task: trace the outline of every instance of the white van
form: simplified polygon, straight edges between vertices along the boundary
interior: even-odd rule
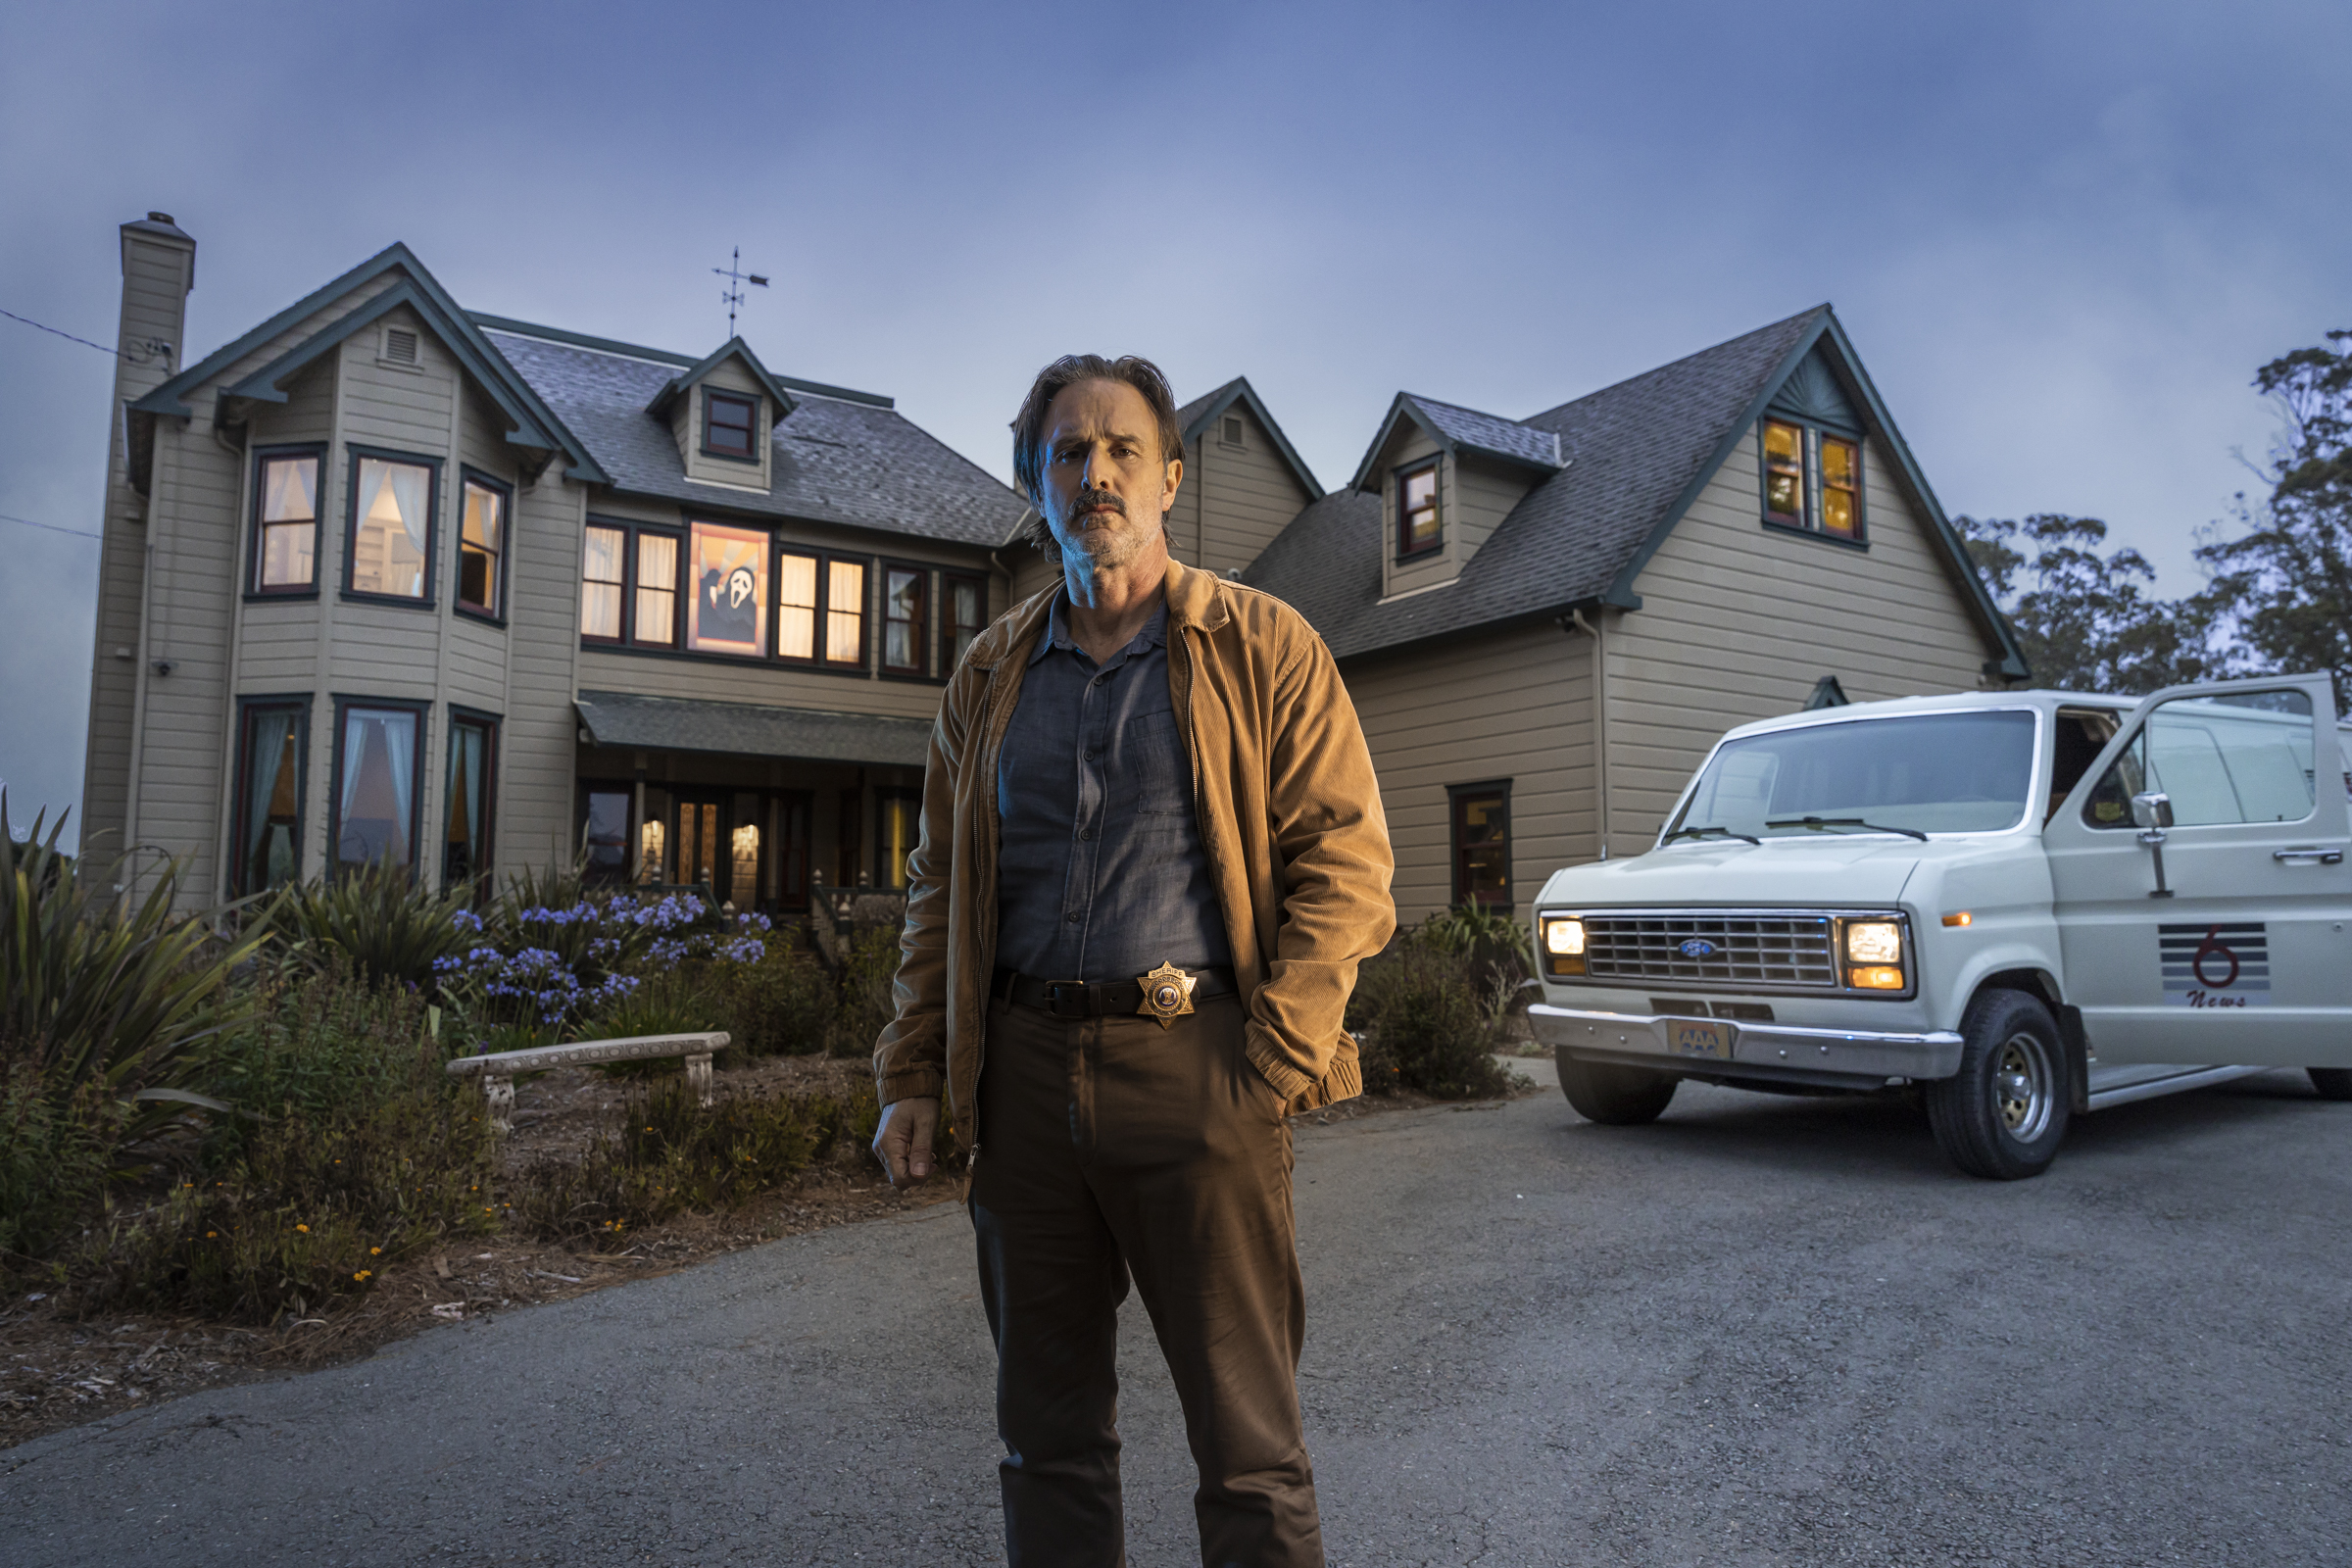
[[[2325,675],[2172,687],[2142,701],[2044,692],[1960,695],[1842,706],[1741,726],[1720,739],[1646,854],[1556,872],[1535,905],[1543,1000],[1529,1009],[1538,1038],[1553,1046],[1566,1098],[1590,1120],[1640,1124],[1660,1115],[1683,1078],[1782,1093],[1921,1087],[1938,1146],[1965,1172],[2009,1180],[2046,1169],[2074,1114],[2278,1066],[2305,1068],[2323,1098],[2352,1100],[2352,893],[2344,741]]]

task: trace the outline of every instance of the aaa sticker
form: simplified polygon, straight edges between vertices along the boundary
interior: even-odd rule
[[[2266,927],[2261,921],[2211,924],[2161,924],[2158,929],[2164,1002],[2170,1004],[2197,1007],[2239,1007],[2269,1004],[2271,991]]]

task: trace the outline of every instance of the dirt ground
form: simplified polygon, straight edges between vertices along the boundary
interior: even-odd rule
[[[956,1200],[960,1182],[942,1176],[903,1193],[890,1188],[863,1147],[844,1147],[790,1185],[723,1213],[687,1215],[642,1232],[624,1251],[599,1252],[514,1237],[478,1238],[400,1260],[383,1270],[368,1296],[339,1300],[327,1315],[261,1329],[154,1313],[91,1320],[69,1318],[46,1294],[20,1295],[0,1305],[0,1448],[112,1412],[224,1385],[271,1377],[355,1358],[432,1324],[514,1310],[664,1273],[763,1242]],[[514,1133],[503,1154],[511,1164],[582,1154],[594,1134],[600,1112],[620,1102],[633,1084],[571,1067],[517,1084]],[[866,1077],[865,1062],[818,1057],[771,1057],[714,1074],[722,1096],[845,1091]],[[1299,1119],[1326,1125],[1431,1103],[1426,1096],[1400,1094],[1348,1101]]]

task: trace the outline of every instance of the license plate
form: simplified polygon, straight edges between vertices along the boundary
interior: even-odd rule
[[[1734,1026],[1720,1021],[1668,1018],[1663,1021],[1670,1053],[1679,1056],[1728,1061],[1732,1059],[1737,1031]]]

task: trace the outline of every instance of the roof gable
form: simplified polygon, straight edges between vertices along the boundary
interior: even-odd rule
[[[1183,406],[1176,413],[1186,446],[1200,438],[1215,420],[1238,403],[1247,408],[1270,436],[1277,454],[1311,501],[1325,493],[1309,467],[1290,444],[1284,432],[1244,375],[1232,380],[1208,394]]]
[[[403,304],[411,309],[514,425],[506,438],[513,444],[565,454],[570,477],[604,483],[607,477],[588,451],[406,247],[397,242],[130,404],[133,478],[143,484],[155,417],[193,417],[187,396],[226,373],[261,347],[373,280],[396,271],[402,279],[221,391],[225,397],[283,403],[283,382],[361,329]]]
[[[1838,375],[1824,348],[1817,342],[1794,367],[1767,402],[1767,412],[1838,428],[1853,434],[1863,433],[1863,419],[1847,397]]]
[[[665,416],[676,400],[730,359],[740,359],[759,384],[776,403],[775,418],[779,423],[797,408],[797,403],[740,336],[735,336],[703,360],[691,366],[667,381],[647,407],[646,412],[658,417]]]
[[[1446,441],[1441,419],[1455,425],[1455,444],[1488,451],[1503,442],[1486,421],[1549,433],[1564,464],[1539,482],[1493,532],[1450,587],[1380,603],[1380,507],[1361,470],[1344,505],[1331,497],[1303,511],[1244,576],[1295,605],[1341,657],[1583,605],[1640,608],[1633,582],[1737,445],[1783,392],[1817,408],[1834,394],[1893,458],[1897,483],[1925,518],[1988,641],[2003,651],[1995,664],[2005,676],[2023,676],[2023,657],[1826,304],[1516,422],[1400,394],[1367,456],[1377,458],[1397,418],[1410,418]]]

